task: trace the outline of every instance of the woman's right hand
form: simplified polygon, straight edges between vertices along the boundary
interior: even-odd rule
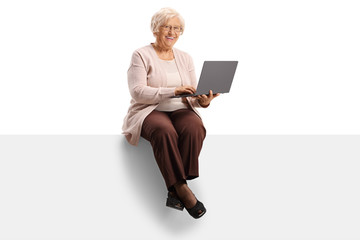
[[[176,87],[175,91],[175,95],[191,94],[193,94],[197,91],[196,90],[193,86],[188,85],[186,86],[182,86]]]

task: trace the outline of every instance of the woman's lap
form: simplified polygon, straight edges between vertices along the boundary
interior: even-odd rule
[[[198,130],[206,132],[201,119],[199,117],[194,111],[187,109],[182,109],[172,112],[163,112],[155,110],[146,117],[143,123],[141,134],[141,136],[148,140],[153,136],[154,132],[160,131],[164,133],[182,135],[180,134],[187,133],[195,132]]]

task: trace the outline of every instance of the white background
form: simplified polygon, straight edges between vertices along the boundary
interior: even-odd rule
[[[220,97],[213,102],[211,108],[201,111],[209,134],[359,134],[360,70],[360,5],[359,1],[236,1],[232,0],[200,1],[111,1],[0,1],[0,134],[120,134],[123,119],[129,106],[130,96],[128,92],[126,71],[133,51],[154,41],[149,25],[152,15],[162,7],[169,6],[179,10],[186,22],[185,33],[175,46],[191,54],[194,59],[198,76],[204,60],[238,60],[239,64],[231,92]]]

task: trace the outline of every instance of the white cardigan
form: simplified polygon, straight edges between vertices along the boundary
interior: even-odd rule
[[[122,130],[130,144],[137,145],[141,134],[142,124],[145,118],[156,108],[160,101],[161,101],[175,95],[175,87],[170,88],[166,87],[167,82],[166,73],[161,67],[160,60],[151,44],[136,50],[133,54],[130,66],[128,70],[128,84],[130,93],[132,97],[127,115],[125,116]],[[189,85],[197,87],[197,81],[194,69],[194,65],[191,57],[186,53],[175,48],[173,48],[174,58],[182,81],[182,85]],[[186,99],[193,110],[200,117],[199,113],[194,107],[201,107],[196,99],[189,97]]]

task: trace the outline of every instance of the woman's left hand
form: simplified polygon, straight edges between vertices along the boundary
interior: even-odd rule
[[[196,97],[199,103],[202,107],[208,107],[209,105],[212,100],[220,95],[220,93],[215,94],[215,95],[213,94],[212,90],[210,90],[208,95],[202,94],[204,95],[200,95]]]

